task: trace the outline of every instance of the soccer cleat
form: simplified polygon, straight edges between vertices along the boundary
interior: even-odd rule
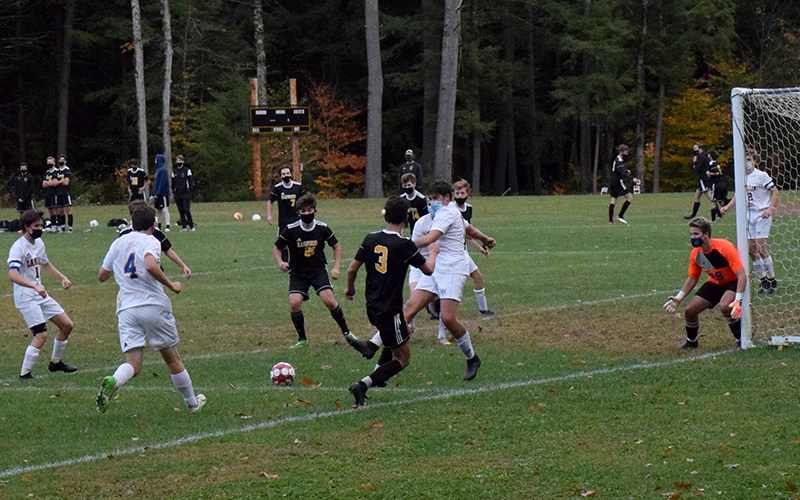
[[[61,371],[68,373],[72,373],[78,370],[76,366],[66,364],[62,361],[55,363],[51,361],[48,368],[50,372]]]
[[[618,221],[624,224],[628,224],[628,222],[623,218],[618,215],[617,214],[616,218]]]
[[[467,366],[463,376],[463,380],[467,381],[471,380],[475,378],[481,365],[481,359],[476,355],[474,355],[473,358],[467,360]]]
[[[677,347],[680,349],[693,349],[698,347],[698,341],[694,341],[686,340]]]
[[[28,373],[24,375],[20,375],[19,378],[20,380],[25,381],[29,380],[33,380],[34,378],[33,374],[30,372],[28,372]]]
[[[183,227],[180,231],[181,232],[185,232],[190,230],[185,227]]]
[[[772,278],[767,278],[766,280],[768,288],[767,292],[766,293],[770,294],[774,293],[777,288],[778,284],[776,279],[774,277]]]
[[[348,344],[359,352],[364,358],[368,359],[372,359],[379,349],[379,346],[369,341],[365,341],[358,339],[354,337],[346,336],[345,338]]]
[[[202,409],[205,405],[207,401],[206,396],[202,394],[197,394],[196,397],[197,402],[197,406],[191,407],[189,408],[190,412],[195,413],[201,411]]]
[[[495,313],[492,311],[488,309],[486,310],[479,311],[479,314],[485,318],[487,318],[495,316]]]
[[[357,339],[357,337],[355,335],[348,331],[349,332],[343,332],[344,337],[347,339]]]
[[[190,232],[195,232],[196,230],[195,226],[194,228],[193,226],[190,230]]]
[[[762,278],[760,281],[760,286],[757,292],[758,294],[772,293],[771,284],[769,279],[767,278]]]
[[[306,347],[308,346],[308,341],[305,339],[301,340],[299,340],[293,345],[288,348],[292,349]]]
[[[452,343],[445,338],[440,338],[439,340],[438,338],[438,343],[442,345],[447,346],[452,345]]]
[[[613,225],[615,223],[613,221],[609,221],[608,223],[609,225]]]
[[[100,413],[105,413],[112,394],[114,390],[116,382],[113,376],[109,375],[103,378],[100,390],[96,398],[97,407]]]
[[[169,227],[166,227],[164,231],[165,232],[169,232],[171,231]]]
[[[685,221],[686,220],[690,220],[694,218],[693,216],[684,216]]]
[[[361,407],[365,406],[365,401],[367,397],[366,393],[367,391],[367,387],[363,382],[359,381],[354,383],[350,385],[349,391],[355,398],[355,403],[354,407]]]

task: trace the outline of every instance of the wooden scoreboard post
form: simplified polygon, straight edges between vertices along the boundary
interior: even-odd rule
[[[261,159],[260,136],[253,134],[252,139],[253,169],[253,181],[255,200],[262,200]],[[251,90],[251,107],[258,107],[257,78],[251,78],[250,82]]]

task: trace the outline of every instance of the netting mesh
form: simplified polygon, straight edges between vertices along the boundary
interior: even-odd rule
[[[752,339],[756,342],[767,340],[773,336],[797,335],[800,331],[800,293],[798,289],[798,278],[800,274],[800,231],[797,226],[800,215],[800,201],[797,190],[800,165],[800,89],[787,89],[745,95],[743,102],[744,119],[741,129],[746,154],[752,155],[759,169],[767,173],[781,192],[780,202],[774,215],[766,245],[772,259],[777,287],[769,290],[761,289],[760,282],[751,264]],[[737,195],[737,203],[744,202],[744,198]]]

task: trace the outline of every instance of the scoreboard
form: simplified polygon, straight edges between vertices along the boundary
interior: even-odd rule
[[[251,134],[258,134],[285,133],[283,134],[306,133],[310,133],[310,111],[308,107],[252,107],[250,116]]]

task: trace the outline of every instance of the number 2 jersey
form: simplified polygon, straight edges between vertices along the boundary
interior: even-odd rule
[[[115,280],[119,287],[116,309],[117,313],[126,309],[147,305],[154,305],[162,307],[167,311],[172,312],[172,305],[161,284],[145,268],[145,256],[149,254],[154,256],[160,266],[161,243],[155,238],[145,233],[135,231],[120,237],[112,243],[103,261],[102,268],[108,271],[113,271]]]
[[[45,246],[41,238],[36,238],[32,244],[23,236],[18,239],[12,246],[10,250],[7,262],[10,270],[15,268],[22,278],[41,287],[41,265],[49,262],[45,250]],[[20,286],[14,282],[14,297],[16,307],[21,307],[26,301],[40,297],[36,291],[31,288]]]
[[[739,279],[736,274],[743,266],[735,246],[730,242],[723,239],[711,238],[711,249],[708,253],[704,253],[700,247],[694,248],[690,256],[689,276],[695,279],[699,279],[704,270],[708,275],[708,281],[723,286]]]
[[[397,233],[385,230],[368,234],[362,243],[354,259],[365,264],[367,274],[365,290],[366,304],[368,315],[379,315],[389,312],[395,314],[401,312],[403,307],[403,289],[406,275],[409,265],[420,267],[426,262],[425,258],[421,255],[413,241]]]
[[[327,267],[327,261],[323,250],[326,243],[333,248],[338,242],[332,230],[323,222],[315,220],[311,229],[304,229],[301,221],[297,220],[282,230],[275,244],[278,249],[289,248],[289,267],[292,274],[296,276],[312,277]]]

